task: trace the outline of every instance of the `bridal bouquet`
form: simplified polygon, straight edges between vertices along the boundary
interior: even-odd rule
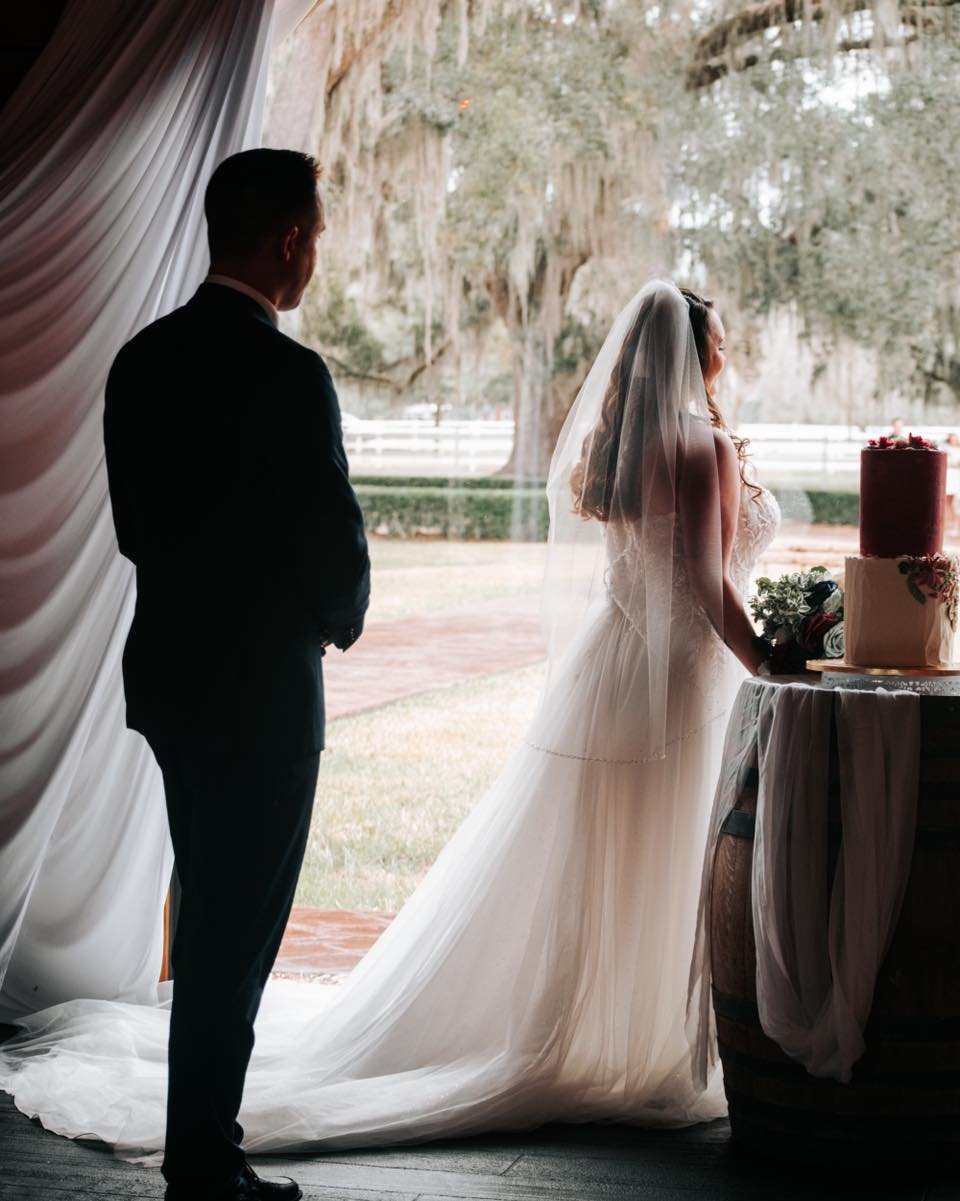
[[[761,624],[762,635],[774,642],[774,668],[779,672],[802,671],[807,659],[843,657],[843,593],[825,566],[817,566],[805,571],[786,574],[775,580],[767,577],[757,579],[756,594],[750,599],[750,609],[755,620]]]

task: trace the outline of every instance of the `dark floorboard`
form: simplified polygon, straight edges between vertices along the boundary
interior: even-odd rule
[[[253,1161],[262,1175],[292,1175],[301,1183],[307,1201],[534,1201],[553,1197],[560,1201],[848,1201],[960,1201],[960,1181],[912,1175],[840,1179],[834,1171],[813,1171],[762,1161],[739,1153],[730,1143],[728,1125],[719,1122],[682,1131],[658,1132],[611,1126],[551,1126],[528,1134],[488,1136],[411,1148],[338,1152],[325,1156],[259,1158]],[[49,1133],[16,1110],[10,1097],[0,1093],[0,1197],[5,1201],[79,1201],[83,1198],[161,1201],[164,1185],[158,1170],[131,1166],[114,1158],[102,1144],[72,1142]]]

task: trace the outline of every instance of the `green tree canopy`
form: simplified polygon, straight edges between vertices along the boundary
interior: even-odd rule
[[[453,4],[438,0],[357,0],[356,5],[322,5],[277,70],[270,138],[305,145],[327,163],[328,225],[319,277],[306,306],[305,333],[336,359],[341,372],[380,390],[389,402],[457,394],[468,404],[509,393],[519,422],[515,469],[542,474],[552,441],[613,314],[652,271],[669,272],[719,295],[729,324],[791,313],[822,365],[856,344],[874,357],[880,387],[931,401],[960,400],[958,143],[951,137],[960,50],[951,3],[765,0],[750,5],[516,0]]]

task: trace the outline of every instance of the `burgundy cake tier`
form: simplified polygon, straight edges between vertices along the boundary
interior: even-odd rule
[[[942,551],[945,494],[946,454],[939,450],[923,448],[870,447],[861,451],[860,492],[860,555],[891,558],[903,555],[930,555]]]

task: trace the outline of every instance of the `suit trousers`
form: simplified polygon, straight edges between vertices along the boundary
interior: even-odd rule
[[[254,1020],[289,916],[308,836],[319,765],[319,753],[285,759],[245,746],[215,748],[150,740],[162,772],[181,897],[171,956],[174,981],[169,1044],[169,1081],[163,1174],[168,1182],[215,1190],[230,1183],[243,1166],[242,1129],[237,1121],[247,1067],[254,1043]]]

